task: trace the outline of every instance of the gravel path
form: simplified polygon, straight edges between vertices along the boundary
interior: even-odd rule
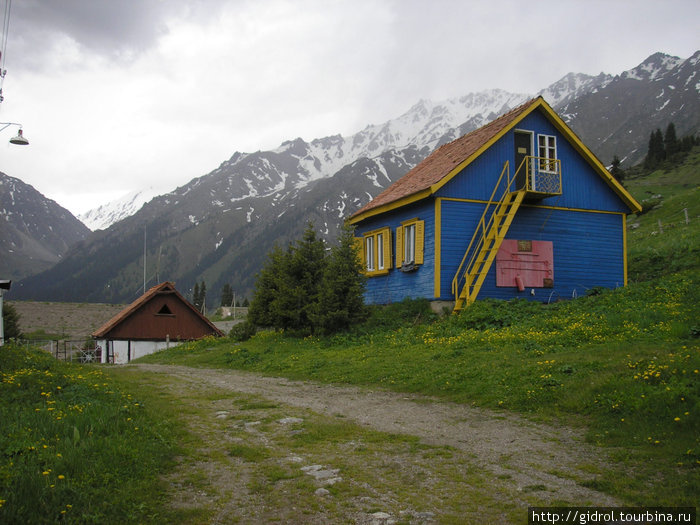
[[[329,385],[306,381],[296,381],[233,370],[217,370],[168,365],[140,364],[131,366],[157,374],[167,374],[188,388],[206,387],[246,394],[253,394],[289,406],[308,409],[324,415],[347,418],[359,424],[379,431],[417,436],[428,445],[447,445],[467,453],[480,468],[502,481],[514,484],[514,490],[540,485],[546,486],[549,501],[571,504],[613,506],[621,503],[607,495],[583,486],[579,482],[592,479],[591,471],[604,470],[608,462],[603,450],[587,444],[578,430],[535,423],[514,415],[431,399],[426,397],[350,386]]]

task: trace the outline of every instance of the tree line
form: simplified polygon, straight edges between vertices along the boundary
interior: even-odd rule
[[[650,134],[648,145],[648,151],[644,161],[644,167],[648,169],[655,169],[659,167],[667,160],[674,161],[678,153],[684,153],[689,151],[696,145],[700,144],[700,139],[692,135],[686,136],[679,140],[676,135],[675,124],[672,122],[668,124],[664,134],[659,127]]]
[[[676,132],[675,125],[672,121],[666,128],[664,133],[658,128],[650,133],[647,153],[641,166],[635,166],[628,169],[627,171],[636,172],[641,168],[646,171],[652,171],[665,166],[669,167],[674,164],[682,162],[688,152],[695,146],[700,144],[700,139],[694,135],[688,135],[678,139]],[[622,169],[619,157],[615,154],[610,168],[610,172],[613,177],[621,183],[625,180],[626,170]]]

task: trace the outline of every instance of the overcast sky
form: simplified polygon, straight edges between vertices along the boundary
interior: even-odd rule
[[[212,170],[236,152],[275,149],[282,141],[298,137],[309,140],[339,133],[347,135],[398,116],[422,98],[441,100],[491,88],[533,94],[570,72],[617,74],[632,68],[656,51],[687,58],[700,48],[700,4],[699,0],[533,0],[529,2],[500,0],[15,0],[12,5],[4,62],[5,70],[0,121],[21,123],[30,146],[16,146],[6,143],[18,130],[13,125],[0,135],[0,171],[23,180],[76,215],[134,190],[154,186],[164,193]]]

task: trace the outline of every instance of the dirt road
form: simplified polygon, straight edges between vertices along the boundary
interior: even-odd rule
[[[429,483],[422,490],[443,490],[423,504],[430,507],[430,511],[406,510],[409,514],[399,515],[401,505],[409,507],[406,499],[415,501],[417,494],[402,496],[404,489],[386,484],[396,505],[377,505],[364,511],[355,506],[344,510],[325,510],[310,522],[323,522],[339,515],[353,523],[441,522],[445,516],[453,515],[459,503],[452,504],[453,514],[442,515],[440,505],[449,498],[450,482],[456,487],[486,485],[472,497],[486,497],[492,491],[495,498],[510,498],[511,514],[504,514],[503,520],[511,521],[513,515],[533,504],[604,505],[604,507],[621,504],[609,496],[587,487],[597,474],[609,467],[603,450],[586,444],[579,430],[534,423],[513,415],[416,396],[352,386],[324,385],[231,370],[196,369],[169,365],[138,364],[128,366],[146,371],[166,385],[170,395],[182,398],[182,403],[199,398],[200,407],[206,407],[209,417],[190,418],[189,429],[200,437],[207,448],[222,440],[235,443],[252,435],[267,447],[275,448],[275,457],[296,457],[294,451],[283,450],[286,444],[276,437],[280,426],[264,426],[275,418],[299,422],[312,416],[304,415],[311,411],[321,417],[358,423],[363,429],[417,437],[425,445],[447,453],[393,454],[385,449],[373,451],[383,459],[375,464],[386,465],[388,461],[399,461],[396,467],[401,473],[422,469],[430,473],[418,478],[440,479],[440,468],[460,463],[475,476]],[[235,397],[252,395],[269,402],[268,407],[275,407],[275,415],[255,422],[253,413],[237,411]],[[238,501],[238,511],[216,502],[218,517],[213,521],[223,522],[241,509],[240,506],[253,504],[250,498]],[[314,457],[315,449],[301,454],[300,462],[324,461]],[[478,502],[464,502],[465,508],[473,509],[477,520],[483,518],[478,511]],[[256,522],[264,516],[258,511],[246,516],[243,521]],[[449,456],[449,462],[430,463],[429,459]],[[213,399],[210,406],[201,403],[203,392]],[[345,470],[350,470],[354,460],[345,458]],[[366,485],[387,483],[385,479],[365,482]],[[488,516],[498,511],[492,501]],[[522,521],[527,522],[526,511],[522,511]],[[295,523],[294,513],[287,518]],[[339,453],[332,457],[341,462]],[[227,425],[220,420],[231,419]],[[303,432],[302,424],[296,432]],[[244,433],[235,434],[234,428]]]

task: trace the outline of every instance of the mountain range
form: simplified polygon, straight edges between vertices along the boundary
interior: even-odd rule
[[[87,238],[91,231],[68,211],[52,200],[48,199],[31,186],[16,178],[0,172],[0,244],[2,279],[20,279],[49,268],[61,260],[62,255],[67,252],[69,247]]]
[[[12,298],[96,302],[129,302],[143,291],[145,253],[146,285],[172,279],[186,295],[196,282],[204,281],[214,301],[225,283],[231,284],[238,295],[251,296],[256,275],[274,244],[282,246],[298,238],[309,222],[330,242],[345,218],[417,164],[435,148],[477,128],[533,96],[494,89],[440,102],[421,100],[398,118],[366,128],[350,136],[330,136],[307,142],[299,138],[282,143],[276,150],[247,153],[237,152],[211,172],[169,192],[155,197],[129,196],[126,206],[106,206],[84,218],[96,231],[66,239],[66,246],[78,240],[67,252],[56,247],[56,264],[23,279],[12,288]],[[635,68],[615,76],[570,74],[539,92],[603,162],[608,165],[616,154],[629,167],[644,158],[650,132],[674,122],[678,136],[697,133],[700,126],[700,76],[698,72],[699,51],[686,60],[656,53]],[[133,212],[148,197],[148,202]]]

